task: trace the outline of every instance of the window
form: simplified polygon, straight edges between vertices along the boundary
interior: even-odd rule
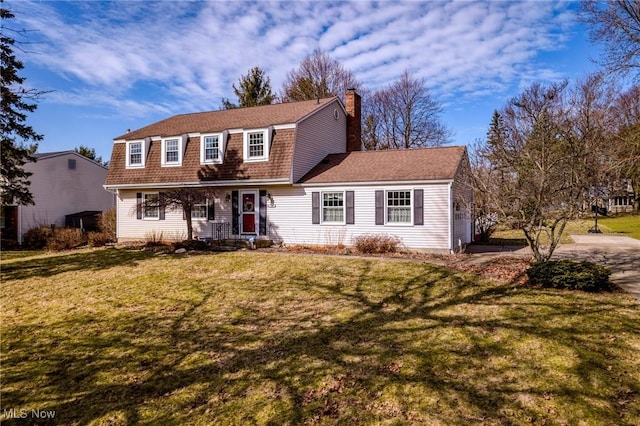
[[[204,203],[196,204],[193,206],[191,214],[192,219],[207,219],[207,209],[208,205],[206,201]]]
[[[322,195],[322,223],[344,223],[345,214],[344,213],[344,192],[324,192]]]
[[[174,138],[170,139],[162,139],[162,153],[163,151],[162,165],[180,165],[182,161],[181,148],[182,142],[180,138]]]
[[[128,153],[129,151],[128,160],[128,166],[143,166],[142,146],[142,142],[132,142],[128,144]]]
[[[158,193],[143,193],[143,219],[154,220],[158,220],[160,216],[159,195]]]
[[[411,191],[387,191],[386,205],[387,223],[406,224],[412,224]]]
[[[244,131],[244,161],[264,161],[268,160],[269,154],[269,139],[271,131],[267,129],[262,130]]]
[[[204,164],[218,163],[222,163],[223,151],[223,142],[225,138],[225,133],[223,132],[222,134],[202,135],[201,138],[201,163]]]

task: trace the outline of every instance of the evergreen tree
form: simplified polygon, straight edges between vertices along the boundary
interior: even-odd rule
[[[90,148],[83,145],[81,145],[73,150],[75,151],[75,152],[86,157],[87,158],[96,162],[103,165],[107,165],[102,160],[102,156],[97,156],[96,152],[94,148]]]
[[[264,72],[261,68],[256,66],[250,70],[246,75],[241,77],[239,81],[239,88],[235,84],[231,87],[238,98],[238,106],[227,99],[222,99],[223,109],[231,109],[239,107],[251,107],[271,104],[275,98],[271,91],[270,78],[266,76]]]
[[[1,144],[1,166],[0,189],[2,204],[33,204],[33,197],[29,188],[30,183],[28,178],[32,174],[25,171],[23,167],[27,162],[35,161],[34,154],[37,148],[37,142],[42,139],[42,135],[36,133],[32,127],[25,124],[27,113],[32,112],[37,108],[37,104],[31,102],[37,99],[43,92],[32,89],[26,89],[23,85],[25,79],[17,73],[24,68],[23,63],[16,58],[13,50],[16,40],[10,35],[21,33],[6,27],[6,22],[15,16],[8,10],[0,7],[0,17],[1,21],[0,32],[1,76],[0,88],[2,95],[0,116]]]

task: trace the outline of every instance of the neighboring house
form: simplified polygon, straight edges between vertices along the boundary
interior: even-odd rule
[[[634,211],[634,203],[636,199],[636,196],[631,180],[621,179],[623,180],[616,181],[609,193],[609,194],[605,201],[607,206],[608,211],[615,214],[620,213],[630,213]]]
[[[465,147],[449,147],[409,150],[361,152],[360,96],[351,89],[346,95],[346,107],[337,97],[308,101],[200,113],[177,115],[115,138],[105,188],[117,194],[118,241],[143,240],[159,234],[168,239],[186,238],[186,225],[182,212],[144,207],[144,201],[162,196],[162,192],[179,187],[216,188],[217,196],[193,211],[194,234],[202,238],[246,238],[269,239],[276,243],[311,245],[352,245],[353,237],[364,234],[390,234],[398,236],[407,249],[446,252],[456,250],[471,241],[472,231],[471,211],[473,195],[468,179],[468,161]]]
[[[14,205],[2,206],[2,216],[0,220],[3,240],[10,240],[22,243],[23,235],[27,230],[39,226],[48,226],[65,227],[70,218],[76,218],[74,227],[79,227],[81,217],[87,217],[86,222],[95,214],[109,209],[115,206],[114,196],[102,187],[107,176],[107,168],[73,151],[42,153],[34,154],[37,161],[25,164],[24,169],[32,174],[29,178],[31,191],[35,205]]]

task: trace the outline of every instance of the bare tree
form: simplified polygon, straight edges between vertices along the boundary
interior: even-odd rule
[[[214,199],[219,196],[218,192],[214,189],[205,189],[185,187],[159,192],[157,197],[149,197],[144,200],[140,200],[139,204],[135,208],[137,212],[150,211],[157,212],[161,219],[164,215],[165,210],[175,211],[182,210],[187,228],[187,240],[193,240],[193,223],[192,218],[194,212],[198,211],[201,217],[206,218],[209,213],[206,209],[211,208]]]
[[[452,134],[440,120],[439,115],[442,110],[441,105],[435,100],[422,80],[405,71],[398,80],[387,87],[375,92],[371,97],[365,117],[365,130],[363,134],[363,141],[366,149],[407,149],[442,145],[449,142]]]
[[[593,42],[602,42],[605,49],[601,63],[609,72],[624,75],[631,73],[636,81],[640,80],[640,2],[636,0],[610,0],[606,1],[594,0],[582,0],[580,17],[581,21],[591,26],[590,35]]]
[[[487,242],[498,226],[498,209],[494,204],[494,196],[497,192],[498,170],[492,166],[487,157],[487,146],[485,140],[477,139],[469,148],[471,182],[474,192],[474,202],[473,207],[475,227],[475,231],[479,236],[481,242]]]
[[[627,91],[619,95],[614,102],[612,109],[612,117],[614,117],[613,142],[609,145],[614,148],[618,167],[614,176],[619,181],[627,181],[632,190],[634,201],[634,209],[636,212],[640,211],[640,86],[637,85],[632,87]]]
[[[289,72],[284,83],[282,98],[286,101],[295,101],[310,100],[334,96],[339,96],[342,98],[348,89],[355,89],[361,92],[361,85],[350,71],[346,70],[341,63],[334,59],[327,53],[317,48],[312,54],[304,58],[299,67]]]

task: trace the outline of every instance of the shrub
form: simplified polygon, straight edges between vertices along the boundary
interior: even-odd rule
[[[108,233],[104,232],[89,232],[87,235],[87,241],[90,247],[100,247],[104,246],[108,243],[113,241]]]
[[[26,231],[23,237],[23,245],[28,248],[35,249],[41,249],[47,246],[49,238],[52,236],[52,231],[51,227],[47,226],[37,226]]]
[[[163,233],[161,230],[160,232],[153,230],[146,232],[145,237],[145,246],[148,247],[154,247],[166,245],[166,244],[163,238]]]
[[[353,238],[353,242],[355,247],[359,252],[367,254],[378,253],[393,253],[398,251],[401,241],[398,237],[384,234],[363,234],[365,235],[360,235]]]
[[[53,251],[57,251],[71,249],[84,245],[86,241],[82,231],[83,230],[71,228],[63,228],[59,229],[56,229],[48,239],[46,249]]]
[[[99,230],[107,236],[109,240],[108,242],[115,242],[117,237],[116,232],[116,207],[104,211],[100,216],[99,225]]]
[[[603,266],[590,262],[577,262],[569,260],[561,260],[557,261],[535,262],[526,272],[529,278],[529,284],[534,285],[539,285],[545,287],[576,290],[589,291],[593,292],[611,290],[609,283],[610,270]]]

